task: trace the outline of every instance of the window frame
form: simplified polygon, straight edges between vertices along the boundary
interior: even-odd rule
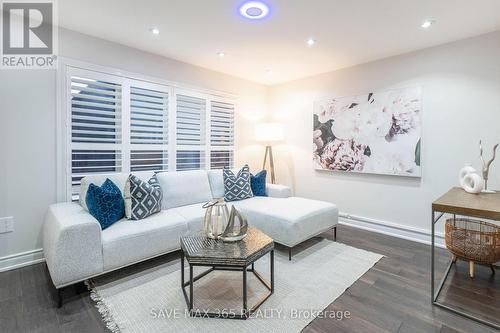
[[[205,113],[205,144],[200,146],[204,151],[204,170],[211,170],[211,151],[232,151],[232,164],[236,159],[236,152],[237,132],[235,128],[237,116],[237,94],[199,88],[175,82],[88,63],[66,58],[60,58],[58,62],[57,85],[56,95],[57,103],[56,125],[58,130],[56,134],[57,150],[57,164],[56,168],[57,180],[57,201],[72,201],[72,150],[75,145],[72,141],[71,120],[72,113],[71,76],[82,76],[92,74],[92,79],[101,79],[121,85],[122,94],[121,103],[122,134],[121,151],[122,158],[121,167],[121,172],[126,173],[130,172],[132,150],[142,150],[138,148],[145,150],[152,150],[153,145],[134,145],[130,143],[130,87],[142,88],[161,91],[168,93],[168,142],[167,146],[168,156],[168,171],[176,171],[177,165],[177,152],[193,146],[178,146],[176,140],[176,121],[177,95],[181,94],[205,99],[206,104]],[[211,128],[210,117],[212,101],[232,104],[234,108],[233,117],[233,146],[212,146],[210,138]],[[162,150],[163,145],[158,145],[158,150]]]

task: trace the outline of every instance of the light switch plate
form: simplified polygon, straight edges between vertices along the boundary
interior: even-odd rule
[[[0,218],[0,233],[6,233],[13,232],[14,230],[14,217],[10,216],[11,217],[6,217]]]

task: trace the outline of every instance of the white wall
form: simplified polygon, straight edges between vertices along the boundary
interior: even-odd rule
[[[479,169],[478,140],[483,139],[487,147],[487,155],[491,154],[492,143],[500,142],[500,32],[482,36],[358,66],[316,76],[272,87],[270,91],[270,112],[273,119],[285,123],[288,131],[287,146],[280,146],[275,152],[278,168],[277,175],[278,181],[293,185],[297,195],[335,202],[341,211],[356,215],[422,229],[430,230],[430,214],[431,202],[457,183],[457,171],[468,162]],[[413,86],[423,86],[423,154],[422,158],[423,174],[422,179],[317,171],[312,170],[312,115],[313,101],[318,98],[348,96],[391,88]],[[500,156],[492,166],[490,178],[491,188],[500,188]]]
[[[55,190],[56,174],[55,169],[55,147],[56,143],[55,134],[55,72],[45,70],[0,70],[0,213],[0,217],[14,216],[15,220],[14,233],[0,234],[0,257],[21,252],[32,250],[40,247],[40,231],[42,219],[49,204],[54,202],[56,197]]]
[[[15,216],[15,233],[0,234],[0,271],[2,267],[2,257],[41,248],[41,230],[43,218],[49,204],[56,202],[56,71],[40,70],[0,70],[0,217]],[[59,52],[60,56],[104,66],[109,66],[126,71],[178,82],[196,87],[238,94],[238,112],[235,119],[237,127],[236,140],[237,151],[236,160],[240,163],[261,154],[260,147],[252,144],[253,124],[266,116],[267,87],[254,83],[120,45],[69,31],[63,30],[60,33]],[[31,255],[26,258],[3,260],[9,264],[15,264],[36,257]]]

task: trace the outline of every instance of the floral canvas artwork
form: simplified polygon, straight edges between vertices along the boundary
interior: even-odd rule
[[[313,124],[313,158],[316,169],[417,177],[421,177],[421,130],[422,94],[420,87],[409,88],[371,93],[352,97],[335,98],[317,101],[314,105]]]

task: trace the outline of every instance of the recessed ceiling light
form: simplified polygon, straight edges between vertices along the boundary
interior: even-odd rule
[[[316,40],[312,38],[309,38],[307,41],[307,45],[311,47],[312,46],[316,43]]]
[[[224,54],[226,53],[221,51],[217,53],[218,57],[222,58],[225,57],[226,54]]]
[[[421,27],[425,29],[430,28],[434,23],[435,25],[435,20],[428,20],[424,21],[421,25]]]
[[[268,15],[269,13],[269,6],[264,3],[260,1],[250,1],[242,4],[239,9],[241,15],[246,18],[254,20],[262,19]]]
[[[155,35],[159,35],[160,32],[158,28],[151,28],[149,29],[151,33]]]

